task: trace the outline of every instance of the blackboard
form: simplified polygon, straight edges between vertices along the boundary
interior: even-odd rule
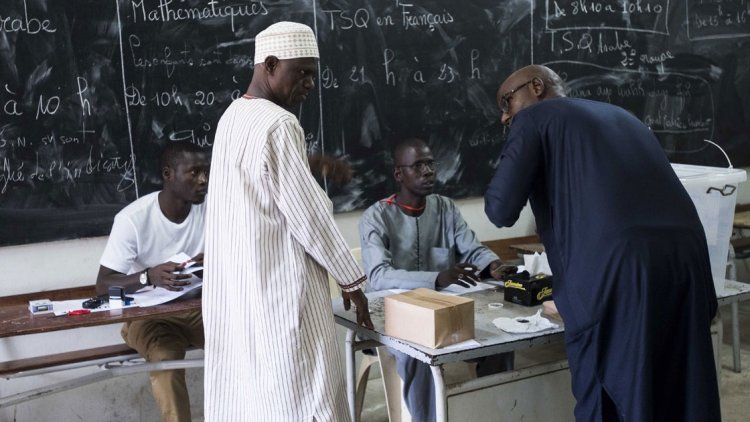
[[[414,135],[427,140],[439,162],[439,192],[456,198],[482,195],[504,140],[495,101],[495,89],[510,72],[529,63],[546,64],[564,76],[571,95],[608,101],[625,107],[650,126],[673,162],[727,166],[722,152],[702,140],[709,139],[725,149],[735,166],[750,166],[750,53],[750,6],[746,1],[586,0],[360,1],[326,0],[6,0],[0,6],[0,246],[108,234],[114,214],[132,200],[160,187],[156,152],[169,140],[186,139],[210,150],[219,117],[228,104],[243,93],[252,77],[253,35],[275,21],[292,20],[311,25],[319,38],[321,57],[316,94],[294,111],[305,130],[308,150],[342,157],[354,167],[354,181],[342,187],[320,180],[339,212],[361,209],[394,191],[389,155],[394,142]]]

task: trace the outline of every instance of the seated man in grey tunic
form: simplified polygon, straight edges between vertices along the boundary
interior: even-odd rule
[[[433,193],[436,180],[436,163],[428,146],[420,139],[410,138],[398,144],[393,152],[395,180],[400,184],[399,192],[370,206],[364,213],[359,225],[363,265],[369,280],[369,290],[430,288],[440,290],[454,284],[464,286],[475,285],[479,277],[500,278],[505,268],[496,254],[481,244],[462,217],[457,207],[451,199]],[[403,395],[414,421],[435,421],[435,396],[431,372],[428,365],[390,348],[396,359],[398,372],[403,381]],[[477,375],[482,376],[511,369],[513,364],[513,353],[506,353],[478,360]]]

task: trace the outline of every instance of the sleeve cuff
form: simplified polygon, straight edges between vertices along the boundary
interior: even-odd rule
[[[361,289],[364,290],[365,286],[366,286],[367,276],[365,275],[358,279],[352,283],[344,285],[340,285],[341,290],[346,291],[344,292],[349,292]]]

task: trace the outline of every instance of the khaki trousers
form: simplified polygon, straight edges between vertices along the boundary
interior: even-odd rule
[[[187,347],[204,347],[204,336],[202,314],[199,310],[187,313],[155,319],[145,319],[127,323],[122,327],[121,334],[126,343],[135,350],[149,362],[184,359]],[[191,417],[189,397],[185,379],[185,370],[157,371],[149,373],[154,398],[159,407],[164,422],[191,422]]]

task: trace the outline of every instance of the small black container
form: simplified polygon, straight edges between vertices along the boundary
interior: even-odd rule
[[[526,271],[509,276],[504,280],[504,300],[510,302],[527,306],[534,306],[539,305],[544,301],[552,299],[552,276],[541,274],[531,277]]]

